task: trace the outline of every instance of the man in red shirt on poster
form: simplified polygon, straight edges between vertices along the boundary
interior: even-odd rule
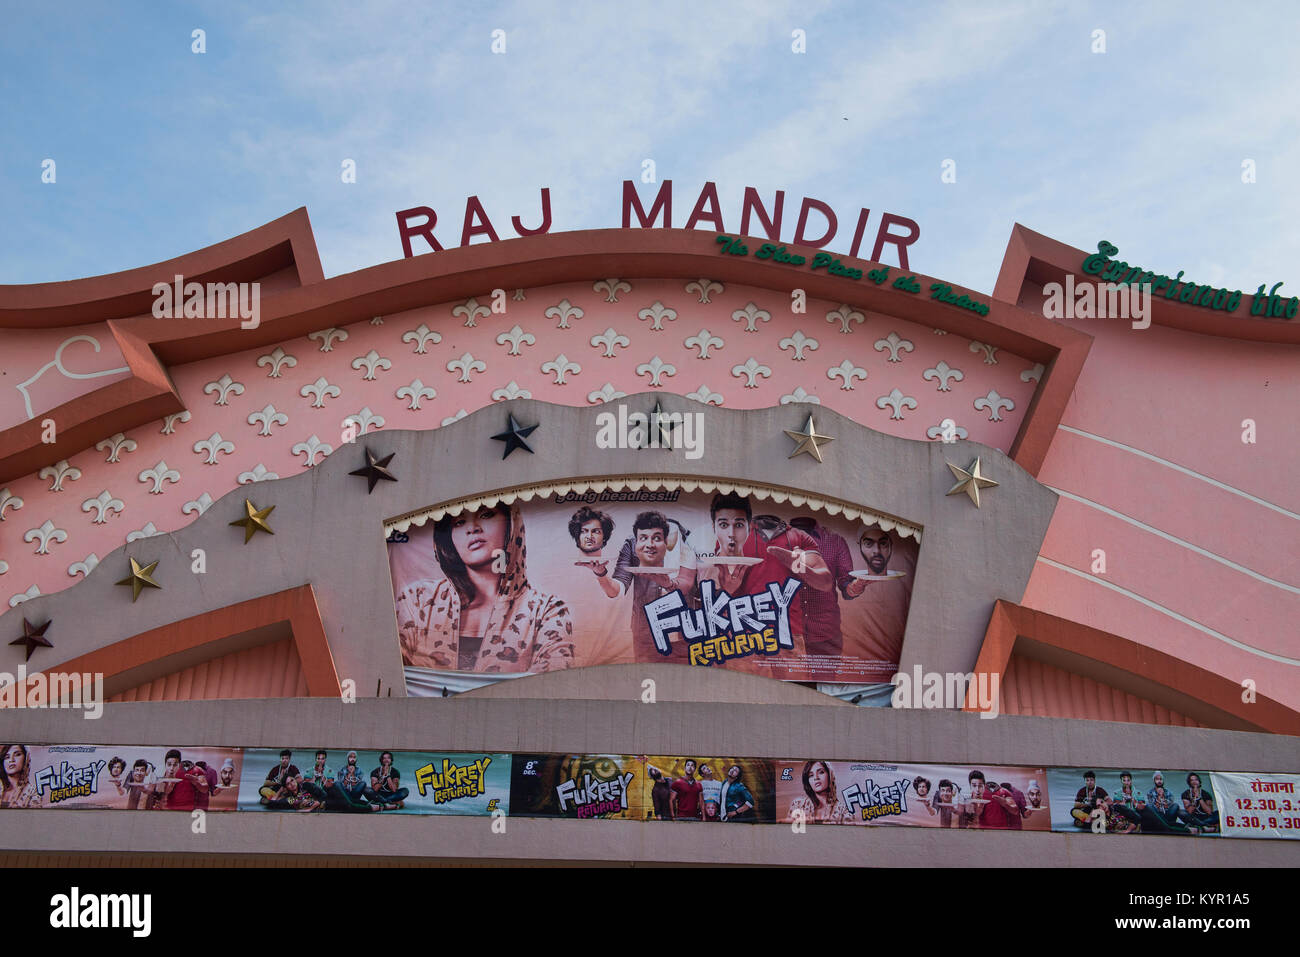
[[[996,784],[987,786],[983,772],[973,769],[968,778],[971,788],[971,802],[988,802],[975,805],[975,819],[981,829],[1012,829],[1019,817],[1019,810],[1013,795]]]
[[[195,766],[192,761],[182,761],[178,782],[174,783],[167,799],[166,808],[172,810],[194,811],[198,805],[200,792],[203,796],[205,807],[208,788],[208,783],[204,770]]]
[[[693,759],[686,759],[684,767],[684,776],[673,781],[671,786],[675,820],[702,821],[702,806],[701,795],[703,788],[701,783],[695,779],[696,763]]]

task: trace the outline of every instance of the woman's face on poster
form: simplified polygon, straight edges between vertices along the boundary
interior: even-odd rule
[[[23,752],[20,748],[14,747],[8,753],[5,757],[4,764],[5,771],[7,775],[12,776],[19,773],[23,770],[25,762],[25,757]]]
[[[507,515],[503,510],[496,508],[482,508],[476,514],[459,516],[454,520],[451,531],[453,543],[461,559],[468,568],[477,568],[491,563],[496,552],[504,550],[506,537]]]
[[[809,778],[812,789],[816,794],[824,794],[827,790],[829,786],[829,775],[826,766],[821,762],[817,762],[811,767]]]

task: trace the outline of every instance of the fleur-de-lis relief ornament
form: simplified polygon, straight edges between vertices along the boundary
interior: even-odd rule
[[[242,485],[256,482],[274,480],[279,478],[278,474],[267,469],[264,464],[258,463],[253,470],[241,473],[237,478],[237,483]]]
[[[12,596],[9,600],[10,608],[15,607],[22,602],[40,596],[41,593],[38,586],[33,584],[25,591]]]
[[[556,375],[555,385],[565,385],[567,374],[578,374],[582,371],[580,365],[567,359],[568,358],[562,353],[553,360],[542,364],[540,371]]]
[[[369,406],[365,406],[359,411],[350,415],[349,418],[355,422],[359,428],[358,435],[365,435],[373,429],[381,429],[386,423],[385,417],[372,412]]]
[[[711,293],[724,293],[724,287],[721,283],[705,278],[701,278],[685,284],[685,292],[698,292],[700,304],[709,304],[711,300]]]
[[[48,548],[51,541],[61,543],[66,541],[68,537],[67,531],[56,527],[52,521],[47,519],[40,527],[26,530],[23,540],[28,543],[39,541],[35,554],[40,555],[48,555]]]
[[[460,370],[459,382],[466,383],[471,382],[473,372],[485,372],[487,368],[486,363],[473,357],[469,351],[459,358],[449,361],[446,367],[448,371]]]
[[[584,310],[573,305],[565,298],[555,305],[548,308],[543,315],[549,318],[556,318],[558,322],[557,327],[561,329],[570,329],[570,319],[581,319],[584,314]]]
[[[532,398],[531,392],[518,386],[516,382],[512,380],[504,387],[494,390],[491,394],[492,401],[508,401],[519,398]]]
[[[536,337],[524,331],[517,323],[510,331],[499,334],[496,338],[497,345],[511,344],[506,355],[520,355],[520,345],[535,345]]]
[[[838,366],[830,368],[827,373],[827,378],[833,381],[837,378],[842,379],[841,390],[853,390],[853,383],[855,379],[866,380],[868,376],[867,370],[854,366],[850,360],[846,359]]]
[[[106,523],[109,512],[120,513],[124,510],[124,504],[122,500],[113,497],[108,490],[103,490],[97,497],[88,499],[81,503],[81,511],[88,512],[95,511],[95,516],[92,520],[93,524],[101,525]]]
[[[1012,399],[1000,396],[996,391],[991,390],[986,396],[974,399],[973,407],[978,410],[988,410],[990,414],[989,421],[1003,421],[999,410],[1004,409],[1010,411],[1015,409],[1015,404]]]
[[[202,454],[206,451],[207,457],[202,464],[211,465],[218,464],[218,453],[231,454],[235,449],[235,445],[231,442],[224,440],[220,433],[214,433],[209,438],[195,443],[193,447],[194,452]]]
[[[749,357],[744,364],[733,366],[731,372],[736,378],[746,377],[745,388],[758,388],[757,376],[770,377],[772,373],[771,368],[761,364],[753,357]]]
[[[443,427],[450,425],[459,420],[465,418],[468,414],[464,408],[458,410],[456,414],[443,419],[440,424]]]
[[[53,480],[49,491],[59,492],[63,490],[63,484],[64,480],[73,481],[80,479],[82,475],[81,470],[73,466],[72,467],[66,459],[41,469],[38,473],[38,478],[49,478]]]
[[[78,574],[83,577],[88,576],[98,564],[99,560],[96,554],[91,552],[84,560],[70,564],[67,570],[68,575],[75,578]]]
[[[722,395],[709,389],[708,385],[702,384],[695,392],[689,393],[685,397],[706,405],[721,406],[724,400]]]
[[[626,393],[616,390],[611,383],[607,383],[598,390],[588,393],[587,399],[589,403],[594,404],[609,402],[617,398],[625,397]]]
[[[125,539],[128,545],[135,541],[162,534],[151,520],[141,529],[132,531],[127,534]]]
[[[663,303],[657,300],[651,306],[641,309],[638,313],[638,318],[643,321],[651,321],[650,331],[663,331],[663,320],[675,321],[678,315],[675,309],[665,307]]]
[[[96,451],[108,451],[107,463],[119,463],[121,454],[132,452],[139,446],[135,440],[126,437],[123,433],[119,432],[107,439],[102,440],[95,445]]]
[[[964,428],[956,425],[952,419],[945,419],[938,424],[927,429],[927,439],[940,439],[946,443],[960,439],[967,439],[968,431]]]
[[[818,397],[809,393],[801,387],[797,387],[793,393],[782,396],[780,400],[782,405],[794,403],[804,403],[821,404]]]
[[[984,364],[998,364],[998,360],[996,354],[998,347],[977,341],[972,341],[969,347],[969,351],[974,353],[984,352]]]
[[[426,386],[417,378],[408,385],[400,387],[394,392],[397,398],[408,398],[410,402],[408,409],[418,411],[421,407],[421,400],[426,398],[431,399],[436,397],[436,392],[432,387]]]
[[[452,309],[452,316],[465,316],[464,327],[475,327],[479,317],[488,317],[491,313],[489,306],[479,304],[475,298],[470,298],[463,304]]]
[[[852,323],[865,324],[865,318],[862,313],[855,310],[847,304],[842,304],[836,309],[826,313],[826,321],[830,323],[839,322],[841,326],[840,330],[841,334],[848,334],[852,332]]]
[[[355,370],[359,370],[364,367],[366,372],[362,380],[375,380],[377,369],[388,370],[393,366],[391,360],[380,356],[373,348],[365,356],[361,356],[352,360],[351,367]]]
[[[288,416],[276,410],[273,405],[268,404],[265,408],[249,415],[247,420],[250,425],[262,422],[262,427],[258,434],[260,436],[272,436],[272,425],[285,425],[288,421]]]
[[[319,377],[315,382],[303,386],[298,393],[303,397],[314,396],[312,408],[323,408],[327,397],[338,397],[342,394],[339,386],[328,383],[324,377]]]
[[[888,362],[902,362],[898,352],[913,352],[915,348],[913,341],[900,338],[896,332],[891,332],[888,336],[875,342],[874,347],[876,351],[889,351]]]
[[[635,371],[638,376],[645,375],[650,376],[650,387],[661,387],[661,375],[675,376],[676,372],[675,366],[664,362],[657,354],[648,362],[637,366]]]
[[[0,559],[0,575],[3,575],[7,573],[9,569],[8,563]]]
[[[732,316],[733,321],[745,323],[744,331],[751,333],[757,332],[757,321],[769,322],[771,318],[770,312],[760,308],[751,301],[741,309],[733,311]]]
[[[9,488],[0,489],[0,521],[4,521],[4,516],[6,511],[11,508],[16,511],[20,509],[24,506],[24,501],[22,498],[12,494]]]
[[[709,359],[709,350],[713,348],[721,349],[725,344],[723,339],[710,333],[708,329],[701,329],[697,334],[684,340],[684,345],[688,348],[695,348],[699,350],[699,359]]]
[[[940,361],[935,367],[927,369],[923,372],[923,380],[937,380],[939,384],[936,391],[949,392],[951,380],[961,381],[964,379],[964,374],[961,370],[952,368],[944,361]]]
[[[902,420],[904,417],[902,413],[903,408],[915,410],[917,406],[917,399],[904,395],[899,389],[895,388],[888,395],[877,397],[876,404],[878,409],[893,408],[890,418],[894,420]]]
[[[522,288],[517,288],[514,292],[512,298],[515,301],[525,301],[525,290]]]
[[[285,353],[283,349],[277,346],[271,353],[259,356],[256,363],[259,367],[270,366],[268,378],[281,378],[281,371],[283,367],[294,368],[297,364],[297,359],[293,356]]]
[[[442,336],[437,332],[430,329],[427,325],[422,323],[414,329],[406,332],[401,336],[401,341],[407,343],[415,343],[413,354],[426,354],[428,343],[439,344],[442,340]]]
[[[332,327],[308,334],[307,338],[321,343],[319,352],[329,352],[333,350],[333,342],[338,341],[346,341],[349,337],[348,331],[342,329]]]
[[[163,427],[159,434],[174,434],[177,422],[184,423],[190,422],[191,414],[187,409],[183,411],[165,416],[163,420]]]
[[[1026,383],[1032,381],[1041,382],[1041,378],[1045,371],[1044,365],[1040,363],[1036,363],[1033,367],[1022,371],[1019,376],[1021,381]]]
[[[371,326],[380,326],[384,324],[384,318],[381,316],[374,316],[370,321]]]
[[[314,468],[318,456],[326,456],[333,452],[333,447],[321,441],[317,435],[313,434],[305,440],[292,446],[291,453],[295,455],[305,455],[303,468]]]
[[[213,500],[210,494],[205,491],[196,500],[192,500],[185,503],[182,508],[183,514],[196,513],[201,516],[213,504]]]
[[[215,405],[222,406],[228,405],[228,399],[231,394],[242,395],[245,391],[244,385],[235,381],[226,373],[219,379],[205,384],[203,388],[203,394],[217,394]]]
[[[806,357],[804,353],[808,350],[816,351],[819,347],[819,341],[806,335],[801,331],[796,330],[790,337],[782,338],[777,345],[782,350],[790,350],[795,354],[791,357],[795,361],[804,361]]]
[[[594,347],[604,346],[605,350],[603,357],[615,357],[615,347],[627,348],[630,344],[630,340],[611,327],[601,334],[591,337],[590,344]]]
[[[611,303],[617,303],[619,292],[630,292],[632,288],[631,284],[617,278],[611,278],[598,281],[592,285],[593,291],[599,292],[605,290],[607,294],[605,301]]]
[[[170,468],[165,461],[161,461],[153,467],[139,473],[138,480],[143,483],[153,481],[153,487],[149,490],[150,494],[162,494],[164,482],[178,483],[181,476],[179,471]]]

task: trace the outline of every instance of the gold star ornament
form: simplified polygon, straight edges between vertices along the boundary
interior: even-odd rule
[[[144,587],[149,587],[161,589],[161,587],[151,576],[159,562],[156,560],[146,566],[141,566],[136,559],[130,557],[131,575],[115,584],[120,585],[130,585],[133,589],[133,604],[138,597]]]
[[[980,507],[979,489],[997,487],[999,483],[982,474],[980,460],[978,456],[966,470],[946,462],[954,476],[958,481],[946,495],[951,495],[963,493],[967,494],[976,507]]]
[[[784,430],[785,434],[798,443],[788,457],[792,458],[801,453],[807,453],[820,463],[823,459],[820,446],[830,443],[834,438],[816,432],[813,417],[810,413],[803,431],[789,430]]]
[[[230,523],[228,525],[243,527],[245,531],[244,543],[247,544],[258,530],[271,534],[275,534],[265,520],[274,509],[274,505],[258,511],[250,500],[245,499],[244,504],[246,516]]]

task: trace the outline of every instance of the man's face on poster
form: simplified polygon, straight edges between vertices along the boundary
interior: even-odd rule
[[[1027,795],[1029,805],[1036,808],[1041,806],[1041,791],[1036,788],[1030,790]]]
[[[598,554],[604,546],[604,533],[599,519],[593,519],[584,523],[579,531],[578,546],[583,553],[590,554]]]
[[[872,574],[879,575],[885,574],[892,554],[892,541],[888,533],[878,529],[868,529],[859,540],[860,551]]]
[[[646,529],[637,530],[635,548],[640,563],[649,566],[662,566],[667,549],[664,533],[662,529],[657,527]]]
[[[223,767],[220,773],[220,781],[223,786],[229,786],[233,783],[234,771],[233,767]]]
[[[724,509],[717,510],[714,519],[714,530],[717,538],[719,552],[724,555],[735,556],[742,554],[744,544],[749,535],[750,521],[744,511],[737,509]]]
[[[986,783],[982,780],[977,778],[970,781],[971,794],[973,799],[983,799],[985,795]]]
[[[492,562],[496,553],[505,547],[507,516],[503,510],[489,507],[481,509],[472,515],[461,514],[453,521],[451,533],[452,540],[459,556],[467,567],[481,567]]]
[[[953,791],[952,787],[948,785],[944,785],[939,788],[939,802],[943,804],[951,804],[953,800]]]

